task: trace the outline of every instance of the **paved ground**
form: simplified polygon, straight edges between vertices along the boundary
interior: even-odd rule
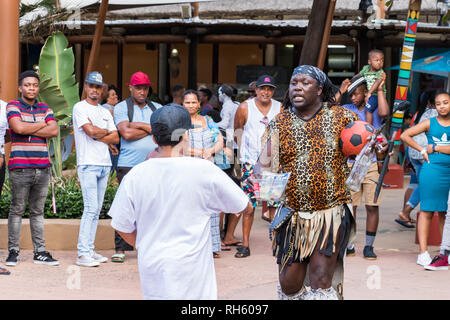
[[[357,216],[358,230],[356,245],[356,256],[346,259],[344,293],[345,299],[450,299],[450,292],[448,288],[449,273],[445,271],[435,272],[426,271],[415,263],[417,255],[418,247],[415,243],[415,229],[407,229],[393,222],[403,202],[403,190],[385,190],[382,200],[379,230],[375,245],[375,251],[378,255],[377,261],[367,261],[362,258],[362,248],[364,244],[365,214],[360,209]],[[76,251],[56,251],[51,253],[62,262],[60,266],[51,267],[32,264],[32,251],[22,251],[20,257],[21,261],[16,267],[10,268],[12,273],[8,276],[0,276],[1,299],[141,299],[140,283],[137,268],[136,252],[130,253],[124,264],[106,263],[97,268],[80,268],[74,265]],[[276,299],[277,267],[271,253],[267,229],[268,223],[260,219],[260,211],[257,211],[251,238],[251,256],[244,259],[237,259],[233,257],[235,251],[223,252],[221,258],[215,259],[219,296],[219,300],[240,299],[245,300]],[[0,249],[0,265],[4,266],[7,252]],[[438,247],[429,247],[432,255],[438,253]],[[235,235],[241,237],[241,223]],[[103,251],[103,255],[110,256],[113,251]]]

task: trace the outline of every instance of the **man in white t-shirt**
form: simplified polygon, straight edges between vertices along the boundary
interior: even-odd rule
[[[6,108],[7,104],[4,100],[0,100],[0,195],[1,195],[3,184],[4,184],[6,167],[5,160],[5,143],[10,140],[9,133],[9,127],[7,118],[6,113]],[[1,83],[0,85],[0,92],[1,90]]]
[[[97,72],[92,72],[86,77],[84,89],[86,94],[86,99],[76,104],[73,109],[73,122],[77,159],[77,170],[83,195],[84,207],[82,218],[80,224],[78,243],[77,247],[78,251],[77,265],[88,267],[98,266],[102,262],[106,262],[107,258],[102,256],[94,251],[94,244],[98,221],[112,165],[107,145],[119,143],[119,137],[111,113],[99,105],[103,88],[103,79],[101,74]]]
[[[261,151],[261,139],[268,125],[281,110],[281,103],[276,100],[272,99],[276,89],[275,80],[271,75],[261,75],[256,82],[256,97],[241,103],[236,112],[234,120],[235,138],[239,146],[242,176],[240,182],[242,188],[249,198],[253,205],[253,214],[243,217],[243,245],[237,247],[236,258],[244,258],[250,256],[249,239],[254,216],[254,212],[258,202],[252,186],[247,182],[248,178],[252,175]],[[272,220],[275,213],[276,202],[268,202],[270,218],[262,216],[266,220]],[[224,245],[231,244],[224,240]]]
[[[210,161],[183,156],[183,151],[189,142],[187,132],[191,127],[190,115],[184,107],[172,105],[159,108],[151,115],[151,124],[154,140],[159,146],[152,154],[151,158],[137,165],[124,177],[108,214],[112,217],[111,225],[128,243],[137,248],[139,270],[144,299],[217,299],[217,287],[212,252],[212,245],[210,227],[210,217],[216,212],[247,213],[251,208],[247,197],[237,185],[221,170]]]
[[[8,134],[8,129],[9,127],[6,115],[6,108],[7,104],[4,100],[0,100],[0,155],[0,195],[1,195],[3,184],[4,184],[6,167],[5,162],[5,151],[4,147],[5,143],[5,138]],[[1,267],[0,268],[0,274],[8,275],[9,271]],[[0,92],[1,90],[1,82],[0,84]]]

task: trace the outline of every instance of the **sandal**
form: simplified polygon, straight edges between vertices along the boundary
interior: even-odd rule
[[[239,247],[243,246],[243,242],[239,240],[238,241],[230,243],[223,242],[224,245],[227,246],[234,246]]]
[[[411,220],[406,221],[398,219],[395,219],[394,221],[407,228],[415,228],[415,226],[412,222]]]
[[[222,242],[221,243],[221,251],[230,251],[231,249],[232,248]]]
[[[9,275],[10,273],[7,269],[0,267],[0,275]]]
[[[244,258],[250,256],[250,251],[249,247],[243,246],[241,246],[237,248],[237,253],[235,255],[236,258]]]
[[[125,258],[125,254],[123,253],[117,253],[113,255],[112,254],[111,261],[111,262],[122,263],[124,262]]]

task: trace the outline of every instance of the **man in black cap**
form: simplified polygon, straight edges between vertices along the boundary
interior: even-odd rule
[[[210,161],[191,157],[182,157],[189,142],[187,131],[191,128],[191,119],[189,113],[184,107],[173,105],[157,109],[152,115],[150,121],[154,140],[158,146],[151,158],[137,165],[124,177],[108,214],[112,217],[111,225],[127,242],[138,249],[138,262],[144,299],[217,299],[217,290],[211,244],[210,223],[210,216],[218,212],[247,213],[250,206],[247,197],[242,191],[226,174]]]
[[[256,97],[241,103],[236,112],[234,121],[235,139],[239,147],[240,154],[239,159],[242,165],[241,170],[242,170],[241,187],[248,196],[253,206],[253,211],[251,215],[243,216],[243,244],[237,247],[238,252],[235,255],[236,258],[244,258],[250,255],[249,241],[251,228],[253,223],[254,213],[256,207],[258,203],[253,187],[247,183],[247,179],[252,173],[259,156],[261,148],[261,139],[269,123],[280,111],[281,107],[281,103],[272,98],[275,92],[276,87],[274,78],[269,75],[261,75],[256,82]],[[277,203],[268,202],[270,216],[273,217]],[[224,242],[225,245],[238,245],[233,243]]]

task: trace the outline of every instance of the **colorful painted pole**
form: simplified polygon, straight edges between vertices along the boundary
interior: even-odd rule
[[[399,72],[394,104],[394,111],[400,102],[406,101],[409,86],[409,82],[411,71],[411,67],[413,59],[414,47],[415,45],[417,28],[420,12],[421,0],[411,0],[410,2],[408,16],[406,25]],[[402,126],[405,111],[398,111],[393,114],[390,132],[391,139],[394,139],[393,134],[399,130]]]
[[[421,0],[410,0],[408,16],[406,25],[399,72],[393,110],[396,110],[393,115],[391,120],[389,148],[382,167],[374,195],[374,201],[376,202],[380,193],[381,189],[383,185],[383,181],[388,169],[390,156],[388,155],[392,152],[397,134],[402,127],[404,117],[405,109],[400,107],[400,105],[405,106],[409,86],[409,82],[413,57],[418,22],[421,3]]]

